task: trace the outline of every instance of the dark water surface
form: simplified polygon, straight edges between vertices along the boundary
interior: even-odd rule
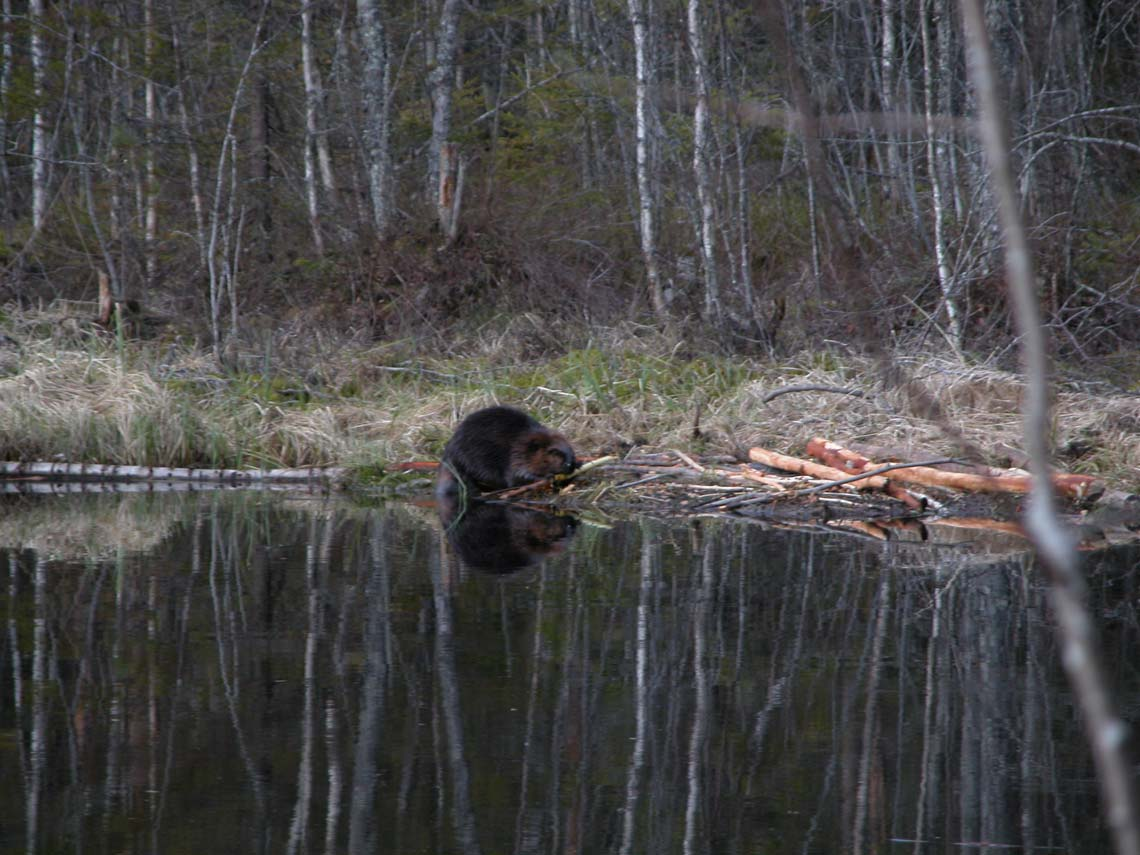
[[[0,497],[0,759],[0,851],[100,853],[727,853],[960,852],[995,843],[1022,851],[1107,852],[1092,764],[1058,660],[1042,579],[1025,557],[719,522],[620,521],[602,525],[494,511],[470,517],[447,540],[433,509],[401,504],[369,509],[315,498],[251,493],[140,496]],[[1090,588],[1117,696],[1130,723],[1140,716],[1136,551],[1089,559]],[[475,566],[532,565],[505,576],[459,563],[456,548]]]

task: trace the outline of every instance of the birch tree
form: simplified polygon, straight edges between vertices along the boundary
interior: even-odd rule
[[[428,198],[436,198],[440,184],[440,155],[442,147],[449,139],[451,123],[452,91],[455,74],[455,63],[457,51],[460,0],[443,0],[439,23],[435,35],[435,65],[429,73],[427,83],[432,105],[432,129],[428,154]],[[447,212],[440,211],[441,224]]]
[[[392,221],[391,192],[392,175],[389,149],[390,77],[390,63],[384,22],[377,0],[357,0],[357,16],[363,59],[363,79],[361,83],[364,117],[362,134],[364,159],[368,176],[373,224],[378,235],[382,237],[388,232]]]
[[[48,194],[48,135],[45,88],[47,58],[43,39],[44,17],[44,0],[30,0],[28,10],[30,25],[30,49],[33,74],[33,91],[35,104],[33,116],[32,173],[32,196],[33,232],[38,233],[46,221]]]
[[[144,34],[146,142],[145,163],[145,224],[144,231],[145,249],[145,287],[148,295],[157,278],[158,182],[157,174],[155,129],[157,124],[157,98],[155,80],[156,33],[155,12],[155,0],[144,0]]]
[[[721,311],[714,242],[714,190],[710,173],[709,86],[709,71],[704,42],[700,0],[688,0],[687,9],[688,34],[694,69],[696,104],[694,112],[694,142],[693,163],[700,209],[700,244],[705,287],[705,300],[704,309],[706,320],[715,323],[719,318]]]
[[[668,310],[658,265],[655,227],[653,186],[650,174],[651,167],[650,90],[651,85],[649,31],[646,9],[647,0],[628,0],[629,14],[634,33],[636,92],[636,164],[638,195],[640,240],[653,306],[658,318],[665,320]]]
[[[303,158],[305,187],[310,229],[317,256],[324,255],[324,245],[321,230],[320,205],[315,152],[318,134],[317,115],[319,93],[316,80],[314,54],[312,42],[312,3],[308,0],[301,0],[301,18],[302,28],[301,37],[303,76],[305,93],[305,133]]]
[[[2,20],[0,20],[0,223],[7,225],[12,215],[12,188],[11,177],[8,167],[8,142],[9,94],[11,89],[13,50],[11,0],[2,0]]]
[[[958,299],[949,262],[944,232],[945,213],[941,171],[937,156],[936,143],[938,136],[934,121],[935,94],[932,67],[932,47],[925,1],[919,15],[923,53],[924,103],[924,114],[926,133],[926,151],[934,220],[934,244],[938,278],[943,302],[947,316],[952,347],[957,351],[962,347],[962,330],[959,315]]]

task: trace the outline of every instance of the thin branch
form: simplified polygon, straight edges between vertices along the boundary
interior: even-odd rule
[[[1140,855],[1140,841],[1132,767],[1124,752],[1127,729],[1116,712],[1108,686],[1071,534],[1063,527],[1054,507],[1046,439],[1049,426],[1048,365],[1029,248],[1011,168],[1004,107],[1000,102],[981,0],[961,0],[970,72],[982,111],[978,126],[1005,240],[1005,260],[1013,312],[1021,338],[1021,349],[1027,387],[1024,417],[1025,444],[1031,460],[1033,486],[1026,521],[1027,530],[1051,581],[1051,595],[1062,645],[1062,662],[1079,702],[1097,771],[1105,817],[1111,830],[1116,851],[1122,855]]]
[[[866,394],[859,390],[833,386],[809,384],[807,385],[794,385],[774,390],[761,399],[761,403],[768,403],[776,398],[786,394],[804,392],[823,392],[841,394],[865,399]]]

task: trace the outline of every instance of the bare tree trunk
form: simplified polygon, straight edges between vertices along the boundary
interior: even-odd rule
[[[273,216],[270,185],[272,174],[270,159],[268,118],[269,82],[263,73],[255,70],[249,88],[249,175],[254,223],[256,227],[254,243],[262,257],[269,258],[272,254],[270,239],[273,231]]]
[[[82,130],[84,122],[76,115],[88,101],[86,78],[81,75],[77,80],[75,97],[69,99],[67,107],[72,113],[72,127],[76,152],[83,165],[81,169],[81,182],[86,211],[94,237],[100,252],[106,272],[100,272],[100,319],[111,320],[115,297],[122,297],[118,268],[114,255],[102,229],[92,174],[95,157],[88,154]]]
[[[694,114],[694,144],[693,163],[700,209],[700,240],[705,287],[705,319],[715,324],[720,318],[721,310],[714,241],[714,209],[709,160],[709,72],[702,29],[700,0],[688,0],[687,11],[689,41],[693,60],[696,89],[696,104]]]
[[[182,60],[181,43],[177,25],[172,14],[171,19],[171,41],[177,79],[177,93],[180,122],[187,148],[190,191],[195,218],[195,235],[199,252],[199,261],[203,270],[207,268],[207,239],[205,207],[199,158],[195,138],[195,129],[191,123],[187,106],[186,81]]]
[[[312,21],[311,0],[301,0],[301,18],[302,28],[301,39],[303,74],[305,93],[305,116],[304,173],[309,221],[316,253],[319,257],[325,253],[321,227],[320,202],[317,181],[317,169],[315,153],[318,135],[317,116],[319,93],[316,79],[312,40]]]
[[[222,205],[225,196],[224,185],[227,162],[232,158],[236,160],[236,139],[234,130],[237,114],[253,63],[262,47],[261,32],[269,0],[263,0],[248,53],[234,90],[216,166],[213,206],[210,215],[208,246],[206,256],[209,278],[210,320],[214,357],[220,359],[222,342],[221,319],[222,304],[227,286],[230,290],[231,304],[231,328],[236,326],[236,300],[233,290],[237,261],[226,253],[219,260],[218,247],[219,240],[230,246],[230,235],[233,224],[233,197],[237,190],[236,174],[232,171],[228,211],[223,220]]]
[[[936,156],[936,134],[933,115],[935,98],[932,70],[931,43],[925,5],[925,1],[919,14],[923,52],[923,66],[925,97],[926,148],[928,165],[928,175],[931,185],[934,220],[934,240],[938,278],[949,325],[951,346],[959,352],[962,345],[962,332],[954,278],[950,270],[944,235],[944,205],[942,189],[941,166]]]
[[[951,0],[935,0],[934,10],[938,49],[938,80],[940,84],[938,110],[941,115],[950,116],[955,113],[955,83],[958,75],[953,73],[955,45],[952,38],[951,27],[953,15],[950,5]],[[965,216],[957,161],[958,147],[954,133],[951,129],[941,140],[939,147],[943,149],[946,157],[938,156],[940,168],[946,169],[944,186],[948,186],[953,197],[955,219],[960,222]]]
[[[427,185],[429,198],[434,198],[439,186],[440,150],[450,136],[452,90],[454,81],[458,34],[458,22],[461,0],[444,0],[435,39],[435,66],[428,76],[428,87],[432,103],[432,132],[429,147]]]
[[[1051,596],[1062,644],[1061,659],[1078,700],[1097,771],[1104,815],[1111,830],[1116,851],[1122,855],[1140,854],[1140,833],[1133,771],[1125,749],[1127,729],[1116,711],[1110,694],[1073,542],[1055,512],[1051,485],[1048,448],[1049,410],[1045,337],[1040,321],[1031,257],[1011,168],[1006,125],[981,0],[962,0],[963,21],[967,37],[969,68],[981,109],[980,130],[1004,237],[1006,271],[1015,318],[1021,338],[1027,392],[1024,407],[1025,441],[1035,479],[1026,523],[1039,557],[1051,577]]]
[[[364,61],[361,86],[364,112],[363,142],[364,158],[368,174],[373,224],[379,237],[385,236],[392,223],[391,197],[392,171],[389,151],[390,65],[384,23],[376,0],[357,0],[357,18]]]
[[[269,80],[264,70],[257,66],[249,68],[248,135],[248,180],[250,185],[251,217],[254,227],[252,244],[259,257],[265,261],[271,260],[274,253],[272,238],[274,229],[272,195],[272,172],[270,140],[269,114],[271,93]],[[258,29],[263,20],[267,3],[263,0],[247,0],[249,14],[257,23]],[[232,156],[237,157],[236,144]],[[244,79],[241,86],[244,90]]]
[[[145,42],[144,47],[145,69],[146,150],[145,161],[145,263],[145,293],[150,293],[157,279],[158,182],[157,177],[155,131],[157,120],[157,104],[156,87],[154,82],[156,45],[155,0],[145,0],[144,9]]]
[[[630,17],[634,33],[636,73],[636,163],[639,204],[640,240],[654,309],[659,319],[666,320],[668,309],[658,267],[653,187],[650,174],[652,156],[651,152],[650,111],[649,96],[651,81],[649,36],[645,0],[628,0]]]
[[[896,33],[895,26],[895,0],[882,0],[881,18],[882,30],[882,40],[880,60],[880,94],[883,112],[889,116],[896,110],[894,94],[895,76]],[[901,194],[899,190],[902,174],[898,140],[894,131],[888,131],[886,135],[887,167],[888,174],[886,184],[893,204],[899,204]]]
[[[45,98],[45,80],[47,60],[42,34],[44,13],[44,0],[30,0],[28,9],[30,28],[30,48],[33,76],[33,92],[35,104],[33,117],[32,174],[32,214],[33,232],[39,232],[46,221],[48,196],[48,134]]]
[[[0,222],[6,230],[10,222],[12,214],[12,187],[7,155],[8,147],[8,131],[9,97],[11,86],[13,55],[12,33],[13,17],[11,7],[11,0],[2,0],[2,20],[0,20]]]
[[[447,245],[453,243],[458,235],[459,217],[463,189],[465,166],[457,144],[446,141],[440,149],[440,182],[437,201],[437,217]]]
[[[329,208],[336,209],[338,198],[335,175],[329,143],[328,129],[329,123],[328,117],[329,111],[326,92],[318,63],[313,62],[309,65],[316,97],[316,107],[315,112],[317,123],[314,139],[322,188],[324,192],[326,204]]]
[[[117,249],[117,258],[107,264],[112,292],[116,300],[126,299],[133,261],[131,253],[132,241],[130,233],[131,219],[128,210],[125,176],[127,169],[127,160],[122,153],[115,137],[111,137],[103,165],[108,174],[110,187],[109,214],[109,256]],[[123,71],[129,67],[129,56],[122,37],[116,35],[111,49],[116,61],[112,69],[109,113],[112,127],[127,127],[129,113],[129,86],[124,80]],[[93,210],[97,210],[97,199],[93,198],[87,203]]]

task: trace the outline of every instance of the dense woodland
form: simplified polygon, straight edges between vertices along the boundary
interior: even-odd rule
[[[864,2],[592,0],[502,3],[473,0],[246,2],[3,0],[3,62],[0,74],[0,299],[38,305],[53,299],[95,300],[101,273],[114,297],[193,324],[214,348],[289,316],[375,338],[524,310],[576,325],[634,318],[717,327],[717,340],[760,352],[828,338],[989,354],[1012,353],[997,222],[972,121],[976,114],[958,5],[945,0]],[[1129,353],[1140,330],[1140,89],[1140,3],[987,0],[986,18],[1008,110],[1015,172],[1035,259],[1042,307],[1058,351],[1075,362]]]

